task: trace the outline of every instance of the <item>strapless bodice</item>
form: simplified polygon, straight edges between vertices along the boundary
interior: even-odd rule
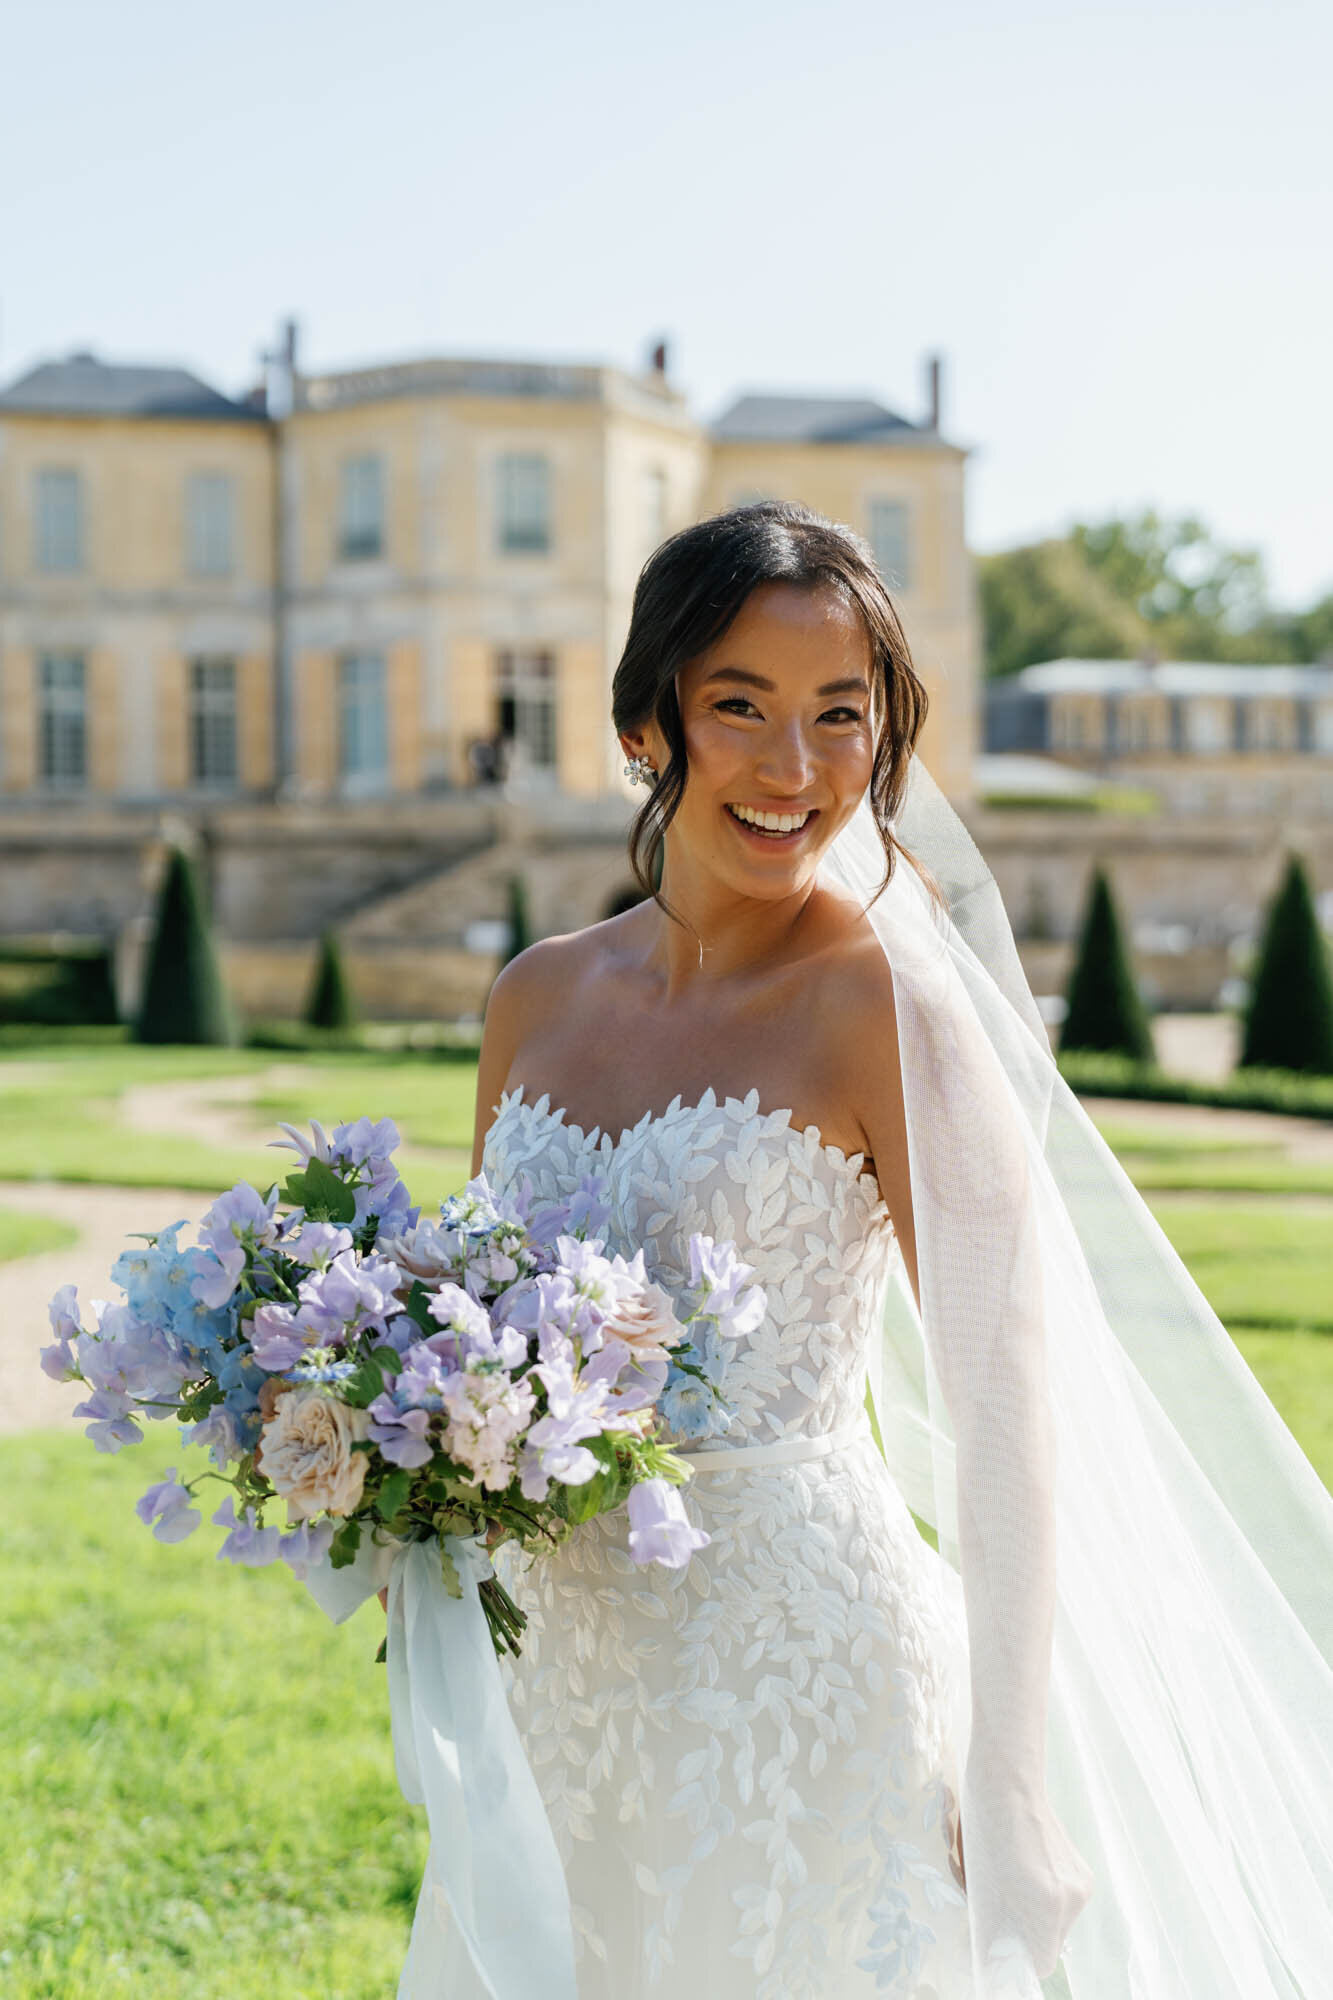
[[[526,1175],[538,1200],[565,1200],[588,1173],[600,1178],[612,1213],[602,1232],[610,1248],[629,1255],[642,1246],[648,1274],[674,1297],[689,1283],[689,1239],[695,1231],[732,1242],[767,1295],[767,1312],[754,1334],[740,1337],[725,1385],[734,1416],[726,1441],[736,1445],[833,1432],[855,1419],[862,1408],[868,1347],[898,1248],[889,1211],[873,1180],[861,1172],[864,1156],[824,1143],[816,1126],[793,1129],[791,1109],[761,1110],[757,1091],[719,1101],[712,1088],[690,1105],[675,1097],[663,1113],[649,1113],[618,1136],[573,1124],[545,1093],[529,1103],[522,1087],[503,1093],[484,1145],[482,1167],[495,1187],[517,1188]]]

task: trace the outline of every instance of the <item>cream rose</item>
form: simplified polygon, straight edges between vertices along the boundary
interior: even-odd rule
[[[261,1436],[262,1468],[278,1494],[287,1500],[289,1525],[324,1511],[341,1515],[350,1514],[362,1498],[368,1455],[351,1451],[351,1446],[368,1434],[369,1413],[343,1404],[314,1386],[304,1389],[295,1388],[281,1397]]]
[[[606,1318],[603,1328],[604,1334],[616,1336],[627,1345],[641,1362],[666,1358],[669,1350],[688,1338],[686,1330],[676,1318],[670,1297],[656,1284],[648,1282],[637,1297],[621,1301]]]

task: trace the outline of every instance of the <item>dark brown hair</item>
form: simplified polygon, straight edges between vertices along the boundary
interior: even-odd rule
[[[657,885],[665,833],[684,793],[687,771],[684,731],[675,688],[675,673],[724,636],[753,590],[773,581],[807,588],[832,587],[859,611],[872,648],[872,688],[880,717],[868,796],[888,865],[876,897],[890,884],[899,854],[919,872],[939,903],[939,889],[897,838],[890,823],[901,805],[910,759],[928,711],[927,693],[914,668],[902,626],[867,543],[851,529],[794,502],[762,501],[716,514],[671,536],[651,554],[637,582],[627,639],[613,680],[612,719],[619,734],[653,720],[668,745],[669,759],[629,830],[629,864],[640,888],[674,918]]]

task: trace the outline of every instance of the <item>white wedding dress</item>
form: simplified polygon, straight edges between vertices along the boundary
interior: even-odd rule
[[[644,1248],[649,1275],[674,1293],[687,1286],[691,1232],[732,1240],[768,1296],[763,1325],[737,1346],[724,1389],[736,1416],[726,1436],[698,1447],[685,1507],[712,1539],[680,1572],[631,1564],[623,1509],[578,1528],[558,1552],[530,1563],[510,1546],[496,1567],[530,1619],[521,1659],[504,1669],[512,1712],[550,1817],[571,1898],[579,2000],[970,2000],[967,1903],[950,1855],[970,1710],[965,1618],[959,1577],[921,1536],[864,1416],[867,1364],[897,1247],[887,1207],[857,1154],[849,1156],[750,1095],[672,1104],[619,1135],[582,1131],[543,1095],[530,1103],[521,1088],[504,1094],[484,1144],[483,1167],[493,1186],[561,1200],[590,1172],[603,1176],[612,1214],[602,1233],[613,1250]],[[445,1907],[419,1914],[417,1944],[447,1935],[444,1991],[455,2000],[483,1994]]]

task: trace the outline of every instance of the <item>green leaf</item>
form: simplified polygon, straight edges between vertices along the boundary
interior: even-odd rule
[[[415,1279],[411,1288],[404,1310],[428,1336],[439,1332],[439,1325],[431,1316],[428,1305],[429,1294],[420,1279]]]
[[[461,1580],[454,1557],[442,1544],[440,1549],[442,1578],[446,1592],[453,1598],[458,1599],[462,1596]]]
[[[303,1208],[311,1220],[326,1220],[339,1224],[351,1223],[355,1216],[355,1194],[324,1161],[313,1157],[303,1170],[288,1177],[283,1189],[285,1200]]]
[[[383,1521],[387,1522],[393,1519],[407,1502],[411,1491],[413,1474],[409,1468],[398,1468],[386,1477],[375,1500],[375,1510]]]
[[[330,1546],[330,1566],[335,1569],[348,1566],[352,1563],[359,1548],[362,1530],[362,1521],[354,1517],[346,1520],[337,1531]]]

